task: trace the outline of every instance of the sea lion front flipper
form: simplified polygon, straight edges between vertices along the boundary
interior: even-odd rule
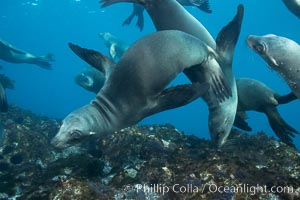
[[[212,10],[210,8],[209,0],[189,0],[191,4],[195,6],[199,9],[207,13],[212,13]]]
[[[105,77],[109,76],[110,71],[112,66],[116,65],[115,64],[114,62],[107,57],[101,53],[94,50],[87,49],[71,43],[68,43],[69,46],[74,53],[86,62],[101,72],[105,74]]]
[[[245,115],[247,114],[244,112],[237,112],[235,118],[234,122],[234,126],[235,126],[240,129],[246,131],[252,131],[252,129],[248,124],[245,119],[246,119]]]
[[[217,51],[221,58],[224,63],[231,66],[232,64],[233,57],[234,53],[234,50],[238,40],[240,34],[242,22],[243,21],[244,9],[243,5],[239,5],[237,13],[232,21],[221,30],[218,35],[216,40],[217,46]]]
[[[267,116],[269,122],[272,129],[281,141],[290,146],[295,147],[293,143],[293,141],[291,137],[295,137],[296,134],[299,134],[299,132],[292,127],[284,121],[284,120],[280,115],[276,107],[267,107],[269,108],[265,108],[265,113]]]
[[[286,104],[294,100],[298,99],[294,94],[293,92],[288,93],[290,94],[279,96],[277,99],[278,104]]]
[[[25,52],[16,48],[12,45],[7,42],[0,39],[0,44],[1,48],[5,48],[13,53],[20,54],[26,54]]]
[[[7,101],[6,94],[5,90],[1,83],[0,84],[0,112],[7,112],[8,110],[8,105]]]
[[[191,84],[181,85],[177,86],[168,88],[164,90],[156,97],[155,102],[156,100],[155,107],[151,108],[146,115],[148,116],[157,113],[167,110],[172,109],[183,106],[193,101],[203,95],[209,88],[209,84],[205,83],[195,83]]]
[[[231,97],[232,96],[232,92],[227,80],[226,79],[224,74],[219,64],[213,56],[209,56],[206,61],[203,65],[206,70],[210,72],[205,73],[210,76],[205,78],[210,85],[212,92],[213,90],[213,95],[215,95],[217,100],[217,102],[222,102],[227,98]],[[211,98],[214,99],[216,98]]]

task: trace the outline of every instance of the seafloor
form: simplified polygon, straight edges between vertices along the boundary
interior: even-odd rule
[[[89,142],[61,151],[56,150],[48,143],[58,130],[60,121],[39,116],[15,106],[10,106],[8,114],[1,114],[1,122],[3,127],[0,131],[0,199],[28,199],[83,200],[112,199],[150,199],[213,199],[217,200],[242,199],[300,199],[300,152],[272,138],[261,132],[250,136],[234,129],[229,144],[222,149],[217,149],[207,140],[183,134],[170,125],[134,126]]]

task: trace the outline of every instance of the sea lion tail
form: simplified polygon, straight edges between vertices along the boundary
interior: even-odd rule
[[[136,3],[144,5],[142,4],[146,4],[145,3],[146,0],[100,0],[101,8],[104,8],[109,6],[113,4],[124,2]]]
[[[266,114],[271,127],[280,140],[286,144],[290,146],[294,147],[294,145],[291,137],[295,137],[295,134],[299,134],[299,132],[292,127],[284,121],[284,120],[280,115],[276,107],[273,107],[266,110]]]
[[[7,112],[8,110],[8,105],[7,101],[6,94],[5,90],[1,83],[0,84],[0,112]]]
[[[298,99],[294,94],[293,92],[288,93],[290,94],[283,95],[278,97],[277,100],[278,104],[285,104],[289,103],[294,100]]]

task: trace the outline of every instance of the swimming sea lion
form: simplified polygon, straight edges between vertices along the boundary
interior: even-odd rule
[[[282,0],[288,9],[295,15],[299,18],[300,18],[300,1],[298,0]]]
[[[283,37],[278,36],[271,34],[266,35],[262,36],[249,35],[247,39],[248,46],[263,58],[273,70],[275,70],[280,76],[284,78],[284,79],[291,89],[293,91],[294,95],[300,98],[300,64],[299,66],[300,60],[300,46],[294,41],[290,39]]]
[[[134,17],[137,16],[137,21],[136,25],[142,32],[144,25],[144,18],[143,13],[145,8],[141,5],[136,3],[133,3],[133,10],[130,16],[124,21],[122,25],[129,25]],[[210,8],[209,1],[207,0],[177,0],[181,5],[186,6],[194,6],[203,11],[207,13],[212,13],[211,9]]]
[[[110,33],[108,32],[102,32],[98,34],[100,38],[101,38],[104,40],[105,44],[109,50],[109,55],[110,55],[112,59],[116,60],[117,58],[119,59],[129,47],[126,43],[120,40],[116,37]]]
[[[171,30],[154,33],[144,37],[133,44],[125,53],[117,64],[108,72],[108,68],[100,69],[103,67],[102,62],[98,59],[103,59],[103,55],[95,51],[82,48],[76,45],[70,44],[70,48],[80,57],[88,63],[106,74],[107,78],[103,87],[92,102],[73,112],[66,117],[58,133],[52,141],[53,145],[59,148],[64,148],[77,142],[91,135],[109,133],[137,123],[142,119],[153,114],[184,105],[194,100],[207,91],[209,86],[215,89],[215,92],[221,95],[226,92],[223,84],[224,78],[221,69],[215,59],[215,55],[212,49],[206,45],[200,40],[190,35],[180,31]],[[204,77],[203,84],[196,83],[163,89],[177,76],[177,74],[190,67],[196,70],[200,70]]]
[[[188,33],[198,38],[208,45],[214,49],[216,49],[216,45],[214,40],[205,27],[194,17],[187,11],[175,0],[99,0],[103,3],[101,7],[106,7],[112,4],[123,2],[127,2],[136,3],[143,5],[146,9],[152,20],[155,26],[158,31],[163,30],[180,30],[184,32]]]
[[[15,63],[23,63],[34,64],[46,69],[50,70],[51,68],[51,66],[50,62],[55,61],[52,54],[45,55],[41,56],[36,56],[28,52],[23,51],[16,48],[7,42],[4,41],[0,39],[0,59],[1,59],[8,62]]]
[[[212,141],[219,146],[222,146],[226,141],[230,133],[236,113],[237,103],[237,95],[235,79],[232,70],[232,62],[234,51],[234,49],[238,39],[242,22],[244,10],[242,5],[239,6],[237,13],[233,20],[226,26],[222,30],[219,34],[217,39],[218,47],[217,47],[216,43],[211,35],[203,25],[180,5],[176,0],[101,0],[103,8],[115,3],[124,2],[129,2],[138,3],[144,6],[149,14],[157,30],[157,31],[164,30],[179,30],[193,35],[201,40],[209,46],[216,50],[219,55],[218,61],[225,75],[227,83],[229,84],[232,94],[230,98],[225,99],[222,103],[217,106],[210,103],[214,98],[210,91],[209,93],[203,97],[209,107],[209,128]],[[198,79],[202,79],[200,74],[195,74],[192,69],[188,69],[184,72],[192,82]]]
[[[80,86],[89,91],[93,92],[97,94],[100,90],[104,84],[105,80],[105,75],[101,72],[93,67],[89,66],[85,68],[84,71],[75,77],[75,82]]]
[[[293,142],[291,138],[295,136],[295,134],[299,134],[299,132],[285,122],[283,118],[280,115],[277,109],[277,106],[282,103],[287,103],[287,101],[282,101],[282,99],[286,99],[285,94],[284,96],[280,95],[267,86],[263,83],[257,80],[248,78],[240,78],[236,79],[238,95],[238,103],[237,116],[234,125],[244,130],[251,131],[251,129],[245,121],[246,111],[251,111],[251,110],[264,113],[267,117],[270,125],[274,132],[280,139],[282,141],[288,145],[293,146]],[[292,97],[291,101],[294,100]]]

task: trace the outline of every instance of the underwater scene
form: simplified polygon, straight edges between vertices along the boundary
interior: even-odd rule
[[[202,0],[11,0],[0,2],[0,192],[0,200],[13,199],[97,200],[116,199],[158,200],[179,199],[230,200],[234,199],[293,200],[300,199],[300,125],[299,120],[300,100],[300,28],[300,3],[296,0],[234,0],[228,1]]]

